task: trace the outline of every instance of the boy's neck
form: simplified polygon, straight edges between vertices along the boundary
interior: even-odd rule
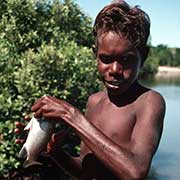
[[[116,95],[108,93],[108,95],[110,102],[111,102],[117,106],[121,107],[122,106],[129,104],[136,100],[140,95],[148,91],[149,89],[146,88],[140,85],[137,80],[128,88],[128,90],[122,94],[118,95],[117,93]]]

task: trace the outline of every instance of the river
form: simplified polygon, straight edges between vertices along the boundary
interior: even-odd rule
[[[164,128],[161,141],[158,150],[155,155],[153,159],[153,160],[149,175],[150,176],[149,180],[179,180],[180,178],[180,76],[178,77],[166,77],[157,79],[149,82],[145,82],[146,85],[157,91],[161,93],[164,98],[166,102],[166,113],[165,117]]]

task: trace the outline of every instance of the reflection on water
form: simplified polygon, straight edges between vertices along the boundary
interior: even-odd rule
[[[141,81],[142,83],[149,86],[149,87],[160,86],[158,85],[162,85],[166,86],[164,85],[171,86],[180,86],[180,75],[178,76],[159,76],[154,79],[142,80]]]
[[[154,158],[153,157],[152,167],[151,167],[148,180],[179,180],[180,178],[180,143],[179,139],[180,135],[180,115],[179,111],[180,101],[180,77],[160,77],[162,78],[157,78],[154,80],[147,81],[143,81],[142,83],[161,93],[163,96],[166,102],[166,111],[164,127],[163,134],[158,150]]]

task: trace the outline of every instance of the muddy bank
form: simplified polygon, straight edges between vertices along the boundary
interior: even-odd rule
[[[159,66],[158,69],[158,71],[156,75],[156,78],[163,77],[180,77],[180,67],[175,67],[163,66]]]

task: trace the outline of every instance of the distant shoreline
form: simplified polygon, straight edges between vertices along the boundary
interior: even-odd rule
[[[167,76],[176,77],[180,77],[180,67],[176,67],[164,66],[159,66],[158,69],[158,73],[157,71],[156,77],[162,77],[163,75],[163,77]]]

